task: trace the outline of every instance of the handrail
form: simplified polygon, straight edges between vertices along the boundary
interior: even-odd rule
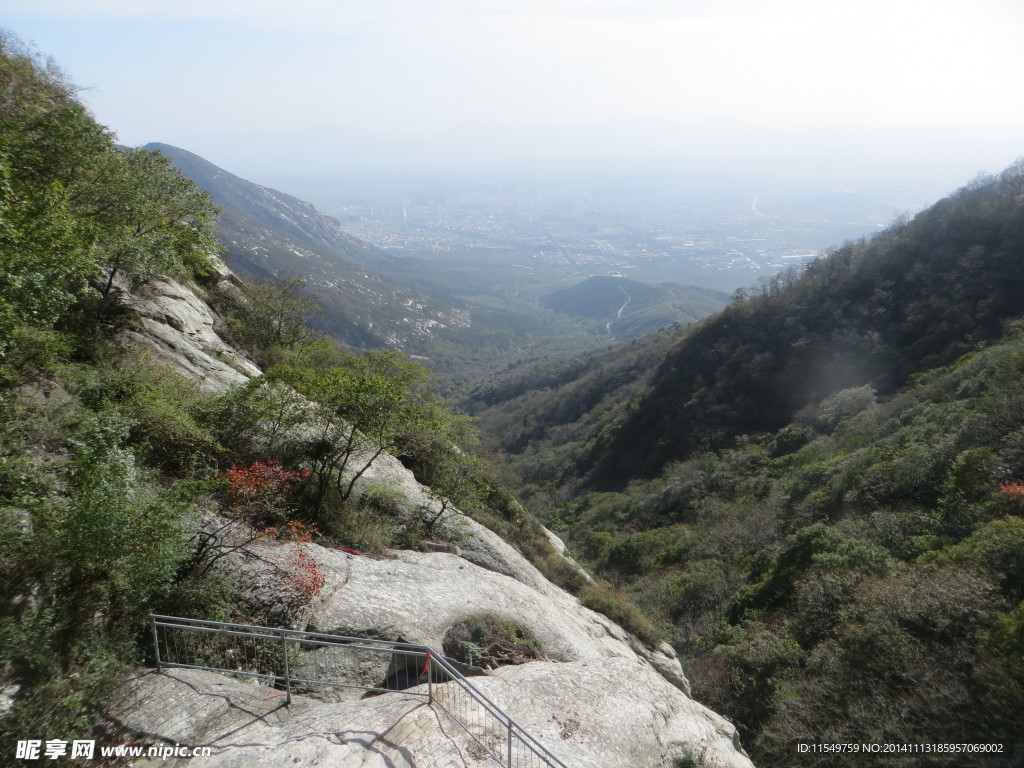
[[[565,764],[553,755],[521,726],[484,694],[475,687],[444,658],[435,654],[431,656],[432,664],[439,666],[456,682],[465,687],[467,691],[495,716],[508,729],[508,742],[509,752],[507,766],[513,766],[512,756],[513,734],[525,743],[533,751],[546,760],[548,765],[566,768]],[[435,697],[432,703],[437,704],[448,712],[447,708]],[[453,720],[459,721],[453,714]]]
[[[359,689],[377,693],[398,692],[423,698],[443,711],[504,768],[531,768],[537,765],[553,768],[568,768],[565,764],[551,753],[489,698],[475,687],[451,664],[429,646],[392,641],[153,614],[150,617],[157,670],[168,667],[206,670],[270,680],[285,687],[287,704],[291,703],[292,684],[333,686]],[[318,680],[292,675],[289,644],[300,647],[343,649],[348,652],[390,655],[388,678],[379,686],[333,680]],[[228,647],[205,647],[198,641],[190,647],[187,640],[179,645],[176,633],[195,633],[212,637],[237,639],[237,645]],[[426,692],[413,690],[426,685]],[[276,653],[271,644],[280,646]],[[266,641],[262,647],[256,641]]]

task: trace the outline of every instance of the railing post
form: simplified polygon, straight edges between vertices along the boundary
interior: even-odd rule
[[[507,733],[507,768],[512,768],[513,750],[513,741],[512,743],[513,729],[512,720],[508,716]]]
[[[153,636],[154,644],[156,667],[157,671],[161,671],[162,669],[160,653],[158,631],[155,617],[150,614],[150,618]]]
[[[433,705],[433,691],[432,687],[433,669],[433,660],[432,653],[428,652],[427,655],[427,674],[428,696],[428,704]]]
[[[291,702],[291,695],[290,676],[288,656],[287,635],[283,633],[281,633],[283,660],[283,667],[286,690],[286,706],[290,706]]]

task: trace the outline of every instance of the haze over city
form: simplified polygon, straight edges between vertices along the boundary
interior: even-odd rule
[[[870,0],[866,2],[748,1],[732,3],[595,0],[384,2],[193,0],[37,0],[7,4],[0,24],[55,58],[85,90],[81,97],[126,145],[160,141],[183,147],[259,183],[274,183],[294,175],[501,169],[540,173],[566,169],[749,172],[921,184],[925,195],[946,192],[980,171],[998,171],[1021,153],[1024,6],[1012,0]]]

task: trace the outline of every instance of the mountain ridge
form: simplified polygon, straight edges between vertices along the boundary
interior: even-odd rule
[[[980,178],[908,220],[898,221],[871,239],[843,245],[808,265],[775,275],[719,313],[704,320],[670,352],[653,377],[652,386],[607,444],[595,452],[595,475],[606,489],[626,477],[656,475],[668,461],[684,459],[692,451],[727,446],[738,434],[776,431],[790,421],[796,412],[838,390],[870,384],[883,394],[894,392],[918,372],[953,362],[961,355],[1000,336],[1003,322],[1024,312],[1024,259],[1019,255],[1024,244],[1024,161],[1019,161],[998,176]]]
[[[320,213],[311,203],[239,178],[192,153],[166,144],[152,143],[146,147],[166,155],[179,170],[208,192],[222,211],[217,231],[225,248],[227,263],[243,277],[262,280],[300,277],[324,311],[313,321],[318,328],[357,348],[402,348],[417,352],[423,343],[445,329],[470,327],[470,306],[456,299],[425,293],[395,282],[381,274],[382,268],[400,269],[396,259],[347,233],[336,219]]]

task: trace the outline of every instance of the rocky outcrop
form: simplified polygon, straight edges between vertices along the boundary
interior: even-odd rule
[[[211,754],[203,765],[220,768],[307,766],[405,768],[492,768],[497,764],[439,709],[400,692],[371,698],[325,703],[298,694],[286,708],[280,691],[213,673],[190,670],[172,670],[162,673],[139,671],[122,685],[110,714],[111,725],[144,745],[210,746]],[[654,768],[674,765],[688,757],[706,768],[753,768],[733,743],[733,728],[720,717],[693,702],[645,665],[622,658],[603,661],[541,662],[499,669],[492,677],[473,678],[473,683],[548,750],[571,768]],[[183,759],[139,761],[136,765],[182,766],[190,762]],[[435,684],[435,696],[444,697],[446,684]]]
[[[391,558],[377,559],[311,545],[305,547],[327,579],[318,597],[297,611],[283,575],[296,558],[289,544],[254,542],[241,556],[223,559],[222,572],[245,586],[246,595],[259,610],[268,615],[291,618],[292,628],[338,635],[381,638],[441,648],[446,631],[467,617],[491,614],[528,628],[537,640],[544,658],[560,662],[623,658],[639,664],[661,655],[659,670],[670,683],[686,693],[689,687],[677,660],[641,644],[611,620],[582,606],[577,599],[542,579],[532,586],[495,571],[486,570],[452,554],[396,551]]]
[[[537,588],[550,584],[539,571],[512,546],[488,529],[452,508],[434,525],[432,536],[455,545],[460,557],[488,570],[500,573]],[[440,507],[440,502],[431,496],[426,488],[417,481],[410,471],[391,455],[383,454],[374,461],[357,482],[356,493],[362,493],[372,488],[385,488],[391,493],[401,496],[401,506],[410,513],[430,515]],[[366,462],[365,457],[352,463],[360,467]]]
[[[511,545],[482,525],[453,509],[451,513],[436,526],[435,535],[441,540],[452,543],[462,559],[489,571],[509,577],[560,603],[568,599],[573,606],[579,607],[579,601],[551,583]],[[412,512],[434,510],[439,504],[399,461],[388,455],[381,455],[360,479],[356,490],[364,491],[372,487],[385,487],[393,493],[401,495],[403,508]],[[613,622],[588,610],[587,614],[605,626],[603,632],[615,637],[619,642],[649,662],[674,685],[689,695],[690,687],[672,648],[664,643],[658,648],[651,648]],[[544,529],[557,555],[566,559],[572,567],[580,567],[565,554],[565,546],[555,534]],[[419,639],[414,641],[432,645],[433,641]]]
[[[215,316],[209,306],[190,289],[168,278],[158,278],[146,284],[143,291],[134,292],[121,288],[118,297],[119,304],[135,315],[132,324],[118,334],[118,340],[122,345],[147,349],[158,363],[169,365],[185,376],[197,381],[208,391],[222,391],[261,373],[259,368],[222,339],[215,330]],[[220,275],[222,282],[230,283],[235,277],[224,266]]]
[[[311,544],[258,540],[234,551],[230,545],[216,566],[258,611],[298,630],[408,642],[442,649],[446,632],[467,618],[490,614],[528,629],[539,645],[539,660],[480,673],[472,682],[568,765],[598,768],[669,768],[684,757],[703,758],[702,766],[752,766],[737,744],[733,726],[689,697],[689,685],[670,646],[651,648],[551,583],[508,542],[454,509],[434,526],[432,534],[442,542],[431,552],[398,551],[379,559]],[[284,708],[278,690],[208,672],[180,670],[159,674],[140,670],[117,689],[108,712],[112,730],[149,744],[211,745],[215,754],[202,762],[211,768],[242,766],[415,766],[419,768],[490,765],[462,731],[436,709],[398,692],[367,699],[310,688]],[[212,312],[186,288],[162,279],[144,296],[125,296],[125,304],[138,314],[136,328],[124,340],[152,350],[158,359],[218,391],[260,372],[215,335]],[[382,455],[360,478],[356,493],[383,487],[400,500],[404,515],[433,515],[439,504],[396,459]],[[310,677],[377,686],[385,666],[353,662],[336,649],[303,650],[293,661],[295,670],[312,670]],[[296,565],[299,546],[323,576],[323,585],[314,598],[296,591],[288,575]],[[230,537],[232,527],[211,515],[206,528]],[[555,552],[564,553],[564,545],[549,533]],[[160,765],[184,765],[188,759],[171,760]]]
[[[652,649],[638,654],[635,640],[609,620],[581,606],[575,598],[545,582],[529,585],[497,571],[484,569],[450,553],[395,552],[392,557],[379,559],[306,544],[258,541],[222,560],[219,568],[241,585],[257,609],[276,616],[290,615],[292,625],[306,631],[394,640],[440,648],[447,630],[467,617],[489,614],[528,628],[539,644],[541,660],[500,668],[473,679],[473,684],[568,765],[607,768],[671,766],[683,756],[703,756],[703,765],[749,768],[751,763],[737,746],[735,728],[687,696],[678,662]],[[275,765],[321,765],[478,766],[479,749],[461,737],[462,731],[442,715],[398,693],[360,700],[344,689],[311,689],[296,697],[290,712],[280,709],[280,692],[204,673],[174,671],[167,675],[138,674],[120,688],[110,714],[116,726],[142,740],[215,745],[214,766]],[[388,664],[355,660],[342,649],[328,648],[301,652],[290,662],[295,676],[360,685],[379,685]],[[297,608],[287,574],[301,545],[326,578],[319,596]]]

